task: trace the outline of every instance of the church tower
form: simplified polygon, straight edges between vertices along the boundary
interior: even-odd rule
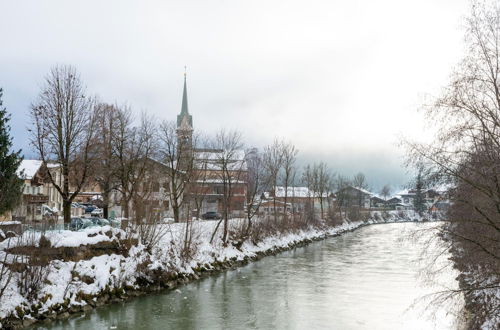
[[[187,91],[186,82],[186,73],[184,73],[184,82],[181,112],[177,117],[177,130],[178,148],[186,150],[192,149],[192,139],[193,131],[192,116],[189,114],[188,109]]]

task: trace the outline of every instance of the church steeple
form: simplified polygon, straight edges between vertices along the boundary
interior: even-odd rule
[[[177,117],[177,128],[180,129],[192,129],[193,127],[192,120],[192,116],[189,114],[188,109],[187,91],[186,76],[186,71],[184,74],[184,81],[183,94],[182,101],[181,112]]]
[[[181,161],[186,164],[181,166],[187,166],[189,158],[193,148],[192,144],[193,126],[192,121],[192,117],[188,111],[187,91],[186,80],[186,73],[184,73],[184,84],[182,101],[181,112],[177,117],[177,131],[176,129],[178,144],[179,152],[183,155]]]

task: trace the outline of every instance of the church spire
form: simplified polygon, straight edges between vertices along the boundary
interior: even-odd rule
[[[177,127],[180,128],[183,122],[183,119],[186,118],[187,122],[188,123],[185,122],[186,125],[187,123],[192,130],[193,125],[192,124],[192,116],[189,114],[188,109],[187,91],[186,76],[186,70],[184,73],[184,81],[183,94],[182,101],[181,112],[177,117]]]

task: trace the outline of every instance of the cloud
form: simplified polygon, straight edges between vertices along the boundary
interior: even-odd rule
[[[423,93],[438,93],[461,54],[462,42],[461,18],[467,11],[468,0],[420,1],[416,2],[392,0],[375,1],[363,0],[338,2],[330,1],[167,1],[98,1],[70,2],[62,1],[3,2],[0,30],[9,32],[2,34],[2,51],[0,55],[0,84],[5,90],[5,104],[13,114],[12,123],[16,146],[29,150],[26,134],[28,104],[36,97],[44,76],[53,64],[71,64],[77,66],[90,91],[108,102],[129,103],[137,112],[146,110],[161,119],[174,119],[180,109],[183,69],[188,66],[189,103],[196,128],[210,133],[222,126],[242,130],[249,144],[263,146],[279,135],[295,143],[307,159],[314,159],[316,155],[327,155],[332,164],[347,171],[351,168],[361,168],[368,161],[375,181],[387,181],[393,176],[404,182],[399,159],[401,151],[396,149],[397,136],[402,133],[414,136],[425,135],[422,117],[416,111]],[[369,162],[373,155],[385,155],[379,162]]]

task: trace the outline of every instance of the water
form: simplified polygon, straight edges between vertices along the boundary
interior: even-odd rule
[[[421,266],[418,261],[426,243],[413,241],[405,238],[409,230],[436,225],[430,224],[403,223],[368,226],[353,232],[260,260],[247,266],[180,287],[178,291],[171,291],[140,297],[124,303],[104,306],[81,317],[40,326],[36,328],[71,329],[454,329],[454,317],[446,312],[443,306],[435,307],[437,319],[430,319],[421,312],[427,307],[427,303],[417,302],[416,307],[411,307],[418,298],[443,288],[435,285],[424,284],[418,275]],[[440,278],[448,285],[456,286],[453,271],[443,271]]]

